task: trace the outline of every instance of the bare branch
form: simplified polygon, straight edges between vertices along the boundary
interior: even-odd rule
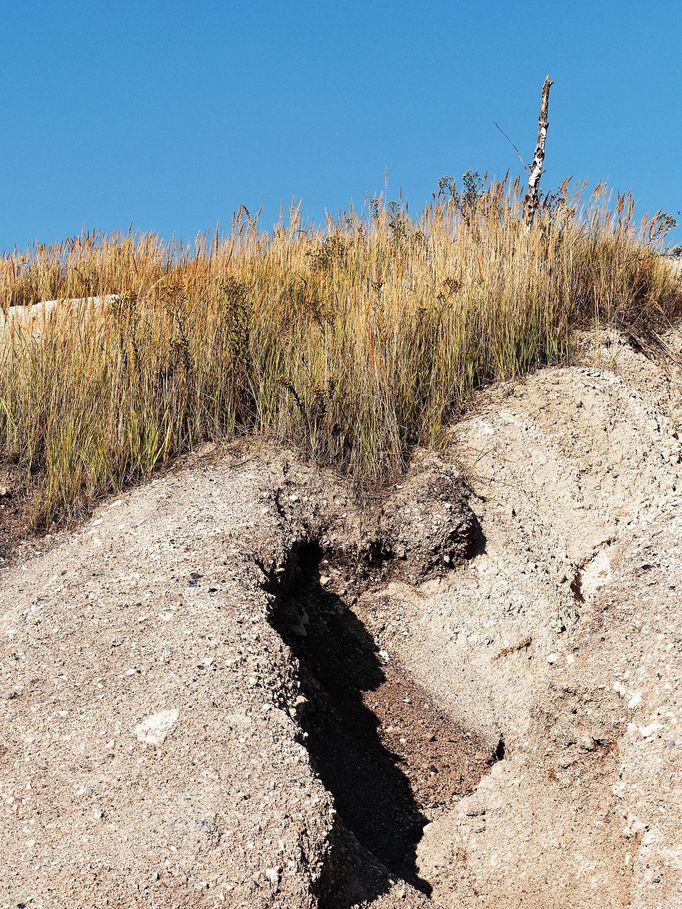
[[[530,171],[530,167],[524,160],[518,148],[512,141],[508,135],[499,125],[495,120],[494,122],[495,127],[502,133],[503,137],[504,136],[515,151],[522,165],[526,171]]]

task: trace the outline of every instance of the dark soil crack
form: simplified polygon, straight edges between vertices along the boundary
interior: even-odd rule
[[[429,818],[426,813],[471,791],[493,762],[504,756],[503,744],[492,755],[483,742],[457,724],[379,648],[356,612],[341,598],[321,583],[319,566],[324,553],[317,543],[307,543],[294,548],[286,568],[269,588],[276,595],[270,620],[299,662],[300,693],[305,700],[298,716],[302,740],[324,785],[332,793],[342,826],[390,873],[378,882],[376,875],[364,878],[364,899],[371,900],[387,889],[390,876],[402,879],[427,895],[432,891],[428,881],[421,879],[416,861],[417,847]],[[333,899],[321,894],[320,905],[332,909],[345,909],[355,901],[344,901],[336,885]]]

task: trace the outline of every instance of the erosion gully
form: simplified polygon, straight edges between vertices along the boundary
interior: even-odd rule
[[[332,795],[342,824],[372,856],[394,876],[402,879],[429,896],[430,883],[420,877],[415,856],[424,828],[438,808],[472,791],[493,763],[505,757],[502,739],[492,753],[475,734],[459,725],[393,661],[388,661],[354,609],[343,598],[320,584],[320,566],[325,554],[315,542],[297,546],[287,567],[286,579],[271,590],[276,595],[270,621],[298,660],[300,689],[307,702],[299,720],[312,765]],[[345,909],[337,897],[319,900],[324,909]]]

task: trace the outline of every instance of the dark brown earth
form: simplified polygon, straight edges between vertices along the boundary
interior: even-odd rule
[[[26,538],[30,534],[31,529],[28,517],[28,505],[25,493],[21,488],[18,468],[11,464],[0,464],[0,564],[9,557],[19,540]]]

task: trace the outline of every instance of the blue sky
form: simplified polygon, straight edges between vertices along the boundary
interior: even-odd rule
[[[555,186],[566,176],[606,180],[617,190],[632,189],[642,209],[682,210],[682,11],[679,0],[543,2],[352,2],[245,0],[238,2],[0,1],[2,86],[0,249],[25,246],[33,240],[56,241],[85,228],[113,229],[133,227],[188,239],[219,222],[226,226],[239,203],[262,210],[262,226],[271,226],[281,203],[300,198],[306,216],[316,218],[383,190],[387,169],[390,199],[402,191],[414,211],[430,196],[442,174],[460,175],[468,169],[499,175],[520,169],[514,152],[492,123],[498,121],[530,160],[535,139],[540,86],[547,71],[553,76],[545,188]]]

